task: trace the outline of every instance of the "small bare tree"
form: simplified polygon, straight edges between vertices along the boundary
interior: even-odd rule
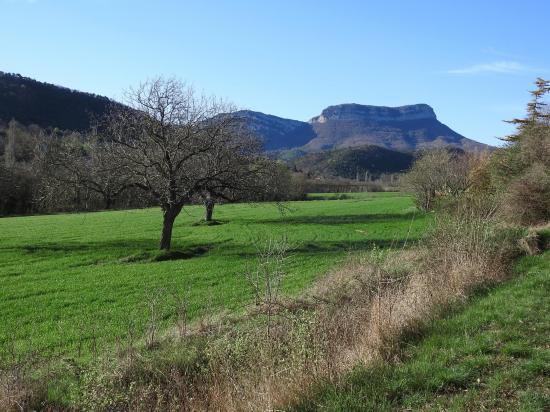
[[[246,277],[251,288],[254,296],[255,305],[267,315],[267,335],[269,338],[271,334],[272,318],[279,303],[283,281],[286,275],[285,266],[288,256],[289,246],[286,238],[277,240],[269,238],[258,250],[258,262],[256,270],[246,272]]]
[[[167,79],[160,77],[146,82],[128,92],[126,101],[128,108],[119,107],[112,112],[107,122],[109,133],[113,140],[113,152],[124,165],[132,179],[134,185],[150,193],[157,201],[163,211],[163,225],[160,248],[164,250],[170,249],[174,222],[185,204],[193,198],[208,191],[223,194],[237,185],[239,179],[254,170],[253,165],[258,157],[258,143],[248,132],[241,118],[235,115],[233,107],[217,99],[196,94],[192,88],[175,79]]]
[[[225,170],[225,173],[221,174],[219,178],[213,179],[206,184],[203,190],[200,194],[200,198],[205,206],[205,221],[209,222],[212,221],[214,208],[215,204],[222,201],[254,201],[259,197],[263,197],[269,188],[265,184],[265,176],[269,174],[271,169],[271,160],[258,158],[254,159],[247,156],[235,156],[234,150],[225,150],[218,154],[209,167],[213,170]],[[248,134],[246,130],[241,131],[245,137],[245,141],[240,142],[244,144],[259,144],[256,148],[247,149],[259,153],[260,149],[259,142]]]
[[[408,173],[404,176],[404,187],[414,193],[417,205],[422,211],[430,211],[434,206],[434,201],[438,195],[456,195],[467,189],[469,182],[468,178],[469,172],[469,164],[467,155],[447,148],[439,148],[424,152],[421,156],[413,165]]]

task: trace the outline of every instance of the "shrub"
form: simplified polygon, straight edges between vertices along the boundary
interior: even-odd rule
[[[538,163],[532,166],[523,174],[514,180],[508,187],[508,192],[504,196],[504,207],[507,217],[511,220],[525,225],[534,224],[540,224],[550,221],[550,168]]]
[[[435,201],[438,196],[456,195],[465,191],[468,186],[468,176],[469,168],[467,156],[463,154],[449,149],[442,148],[428,151],[423,153],[419,159],[417,159],[409,171],[405,176],[403,182],[403,186],[414,194],[417,206],[424,211],[429,211],[433,209],[435,205]]]

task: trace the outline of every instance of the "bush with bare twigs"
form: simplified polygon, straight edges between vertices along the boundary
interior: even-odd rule
[[[447,148],[438,148],[426,151],[417,159],[407,174],[403,178],[403,185],[406,190],[410,191],[414,194],[416,203],[419,208],[424,211],[431,211],[436,205],[436,201],[439,197],[454,196],[461,194],[468,188],[469,158],[466,154]]]

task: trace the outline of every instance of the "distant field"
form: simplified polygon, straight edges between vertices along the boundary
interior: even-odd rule
[[[222,310],[238,311],[252,298],[243,273],[254,265],[257,247],[267,239],[286,236],[292,248],[284,287],[287,293],[296,293],[339,262],[350,252],[368,249],[376,245],[383,247],[418,238],[426,226],[426,217],[416,214],[411,197],[396,193],[347,194],[343,200],[319,200],[288,203],[284,214],[273,204],[231,204],[216,207],[215,216],[222,224],[214,226],[193,225],[204,215],[201,207],[187,207],[177,220],[174,229],[173,249],[184,252],[190,258],[155,262],[150,259],[156,252],[161,224],[161,212],[156,209],[6,218],[0,220],[0,348],[16,347],[18,352],[34,350],[72,353],[83,343],[86,348],[111,342],[123,335],[130,325],[144,325],[149,297],[160,293],[160,319],[167,326],[175,314],[170,302],[172,293],[188,294],[190,317]],[[310,197],[331,199],[330,195],[323,194]]]

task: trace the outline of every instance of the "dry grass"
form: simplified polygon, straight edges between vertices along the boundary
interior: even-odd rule
[[[74,404],[80,410],[276,410],[278,406],[293,403],[313,384],[334,380],[359,363],[368,363],[374,360],[392,360],[399,356],[401,337],[420,332],[424,325],[454,303],[465,298],[475,288],[503,280],[507,275],[511,260],[518,254],[517,232],[497,227],[492,209],[465,203],[438,220],[433,230],[424,242],[413,250],[391,251],[374,250],[360,258],[349,259],[345,265],[329,274],[298,299],[283,299],[274,291],[283,274],[284,247],[271,245],[271,252],[264,254],[257,273],[252,276],[256,301],[248,316],[240,320],[221,318],[189,328],[183,339],[165,338],[154,347],[138,349],[128,348],[81,374]],[[11,407],[17,405],[11,394]]]
[[[38,380],[33,376],[33,372],[43,364],[37,355],[31,355],[21,358],[14,354],[0,364],[0,411],[6,411],[46,410],[47,405],[44,401],[47,394],[47,390],[46,379],[42,380]],[[47,371],[44,377],[45,379],[47,374],[51,379],[53,372]]]

